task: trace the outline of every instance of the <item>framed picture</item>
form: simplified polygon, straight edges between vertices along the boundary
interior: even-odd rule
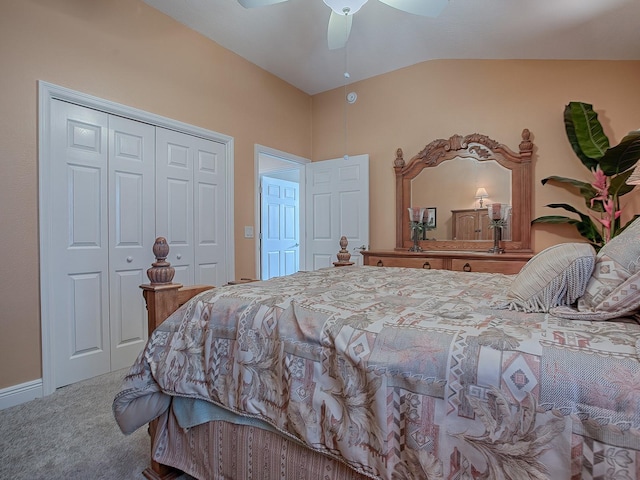
[[[436,227],[436,207],[428,207],[426,210],[424,220],[426,229],[435,229]]]

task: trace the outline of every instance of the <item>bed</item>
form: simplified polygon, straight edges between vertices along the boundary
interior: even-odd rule
[[[123,432],[128,433],[151,421],[153,465],[144,473],[149,478],[171,478],[183,472],[200,479],[544,479],[563,480],[587,478],[640,479],[640,326],[636,317],[640,303],[640,219],[596,254],[588,244],[567,243],[551,247],[533,257],[518,275],[364,266],[325,269],[262,281],[209,289],[158,283],[144,287],[152,333],[146,348],[132,367],[114,401],[114,414]]]

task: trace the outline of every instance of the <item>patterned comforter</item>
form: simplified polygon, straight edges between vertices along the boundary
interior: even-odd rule
[[[153,395],[201,398],[244,416],[258,418],[313,449],[343,461],[361,473],[380,479],[438,478],[455,479],[568,479],[591,478],[640,479],[640,365],[635,343],[640,339],[640,326],[633,322],[583,322],[495,308],[506,303],[506,292],[513,277],[503,275],[400,268],[350,267],[299,273],[262,282],[217,288],[199,295],[158,328],[130,372],[113,404],[119,423],[132,402]]]

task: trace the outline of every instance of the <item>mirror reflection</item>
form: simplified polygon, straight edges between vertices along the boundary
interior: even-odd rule
[[[512,172],[494,160],[479,160],[472,158],[457,157],[433,167],[423,169],[411,182],[411,205],[415,207],[424,207],[429,209],[435,220],[435,228],[425,230],[423,238],[433,240],[492,240],[493,233],[490,227],[487,206],[497,203],[512,205]],[[510,230],[511,218],[507,218],[507,224],[502,233],[502,240],[511,240]]]

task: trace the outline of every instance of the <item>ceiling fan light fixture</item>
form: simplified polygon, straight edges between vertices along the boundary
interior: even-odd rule
[[[325,4],[331,8],[336,14],[341,15],[352,15],[356,13],[368,0],[323,0]]]

